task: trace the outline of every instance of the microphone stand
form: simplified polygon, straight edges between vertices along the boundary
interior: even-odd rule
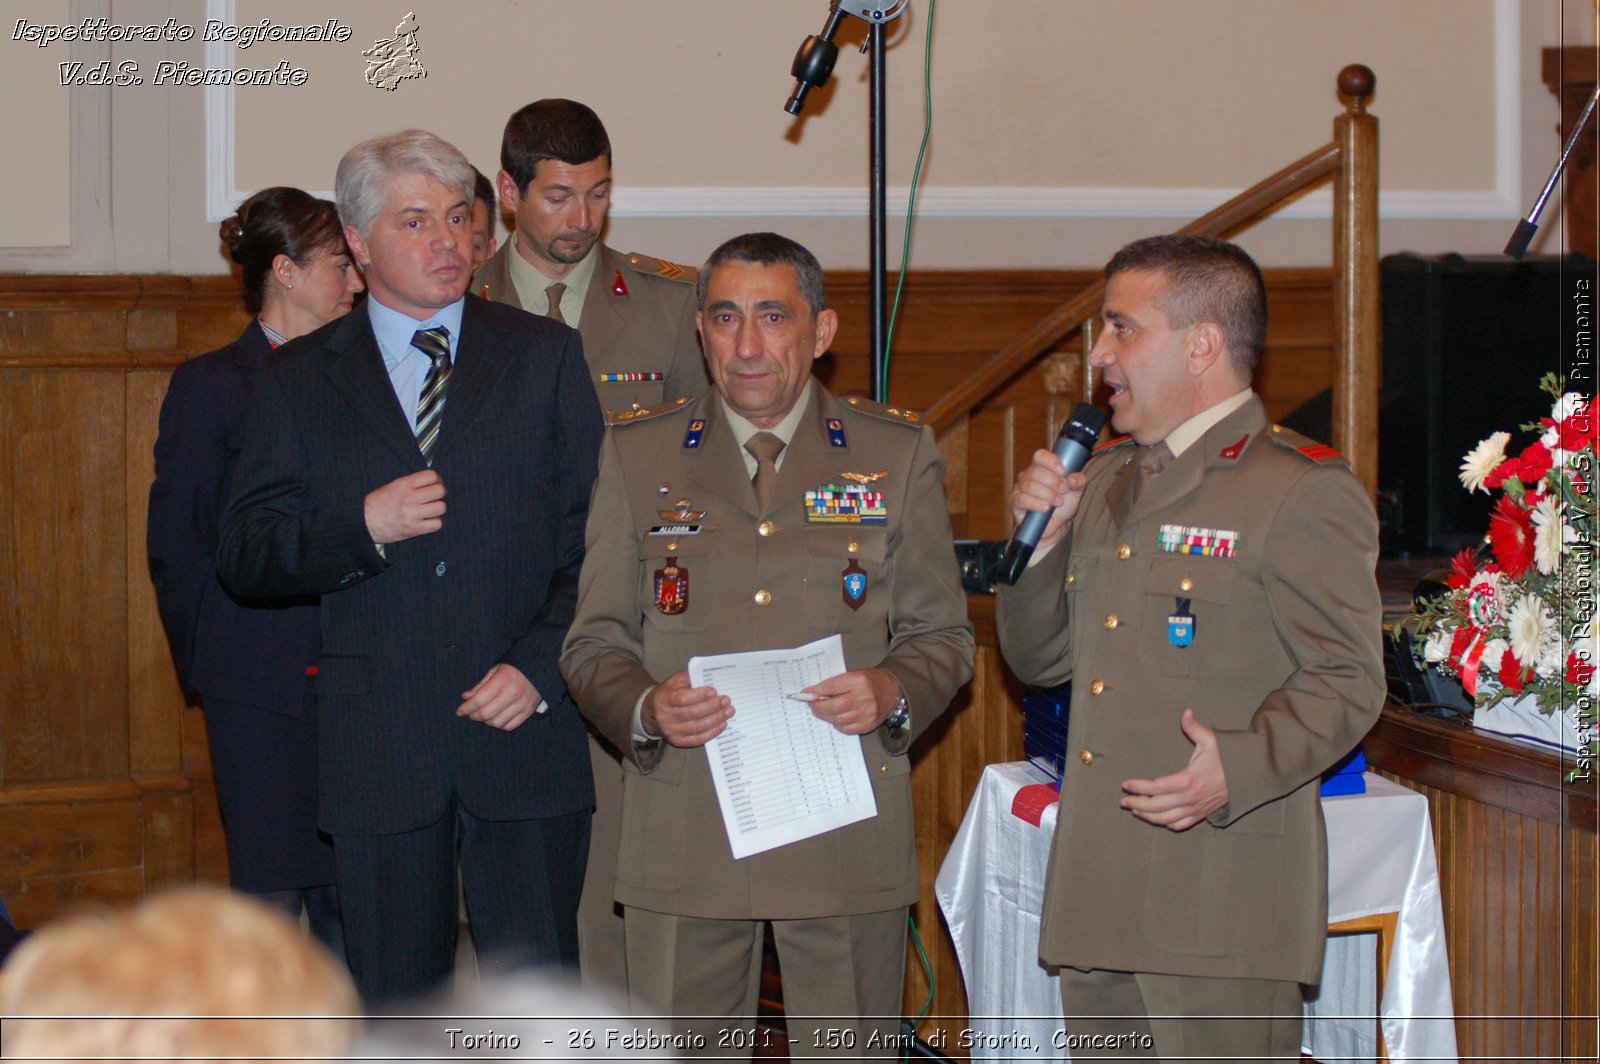
[[[1580,137],[1587,126],[1600,100],[1600,87],[1598,85],[1568,138],[1561,154],[1534,205],[1525,219],[1520,220],[1504,250],[1504,254],[1514,259],[1522,259],[1538,229],[1538,220],[1555,185],[1565,169]]]
[[[863,49],[869,56],[870,82],[869,123],[870,161],[869,189],[870,267],[870,322],[871,398],[877,402],[885,400],[886,384],[884,373],[887,328],[886,309],[886,210],[886,57],[885,24],[900,16],[909,6],[911,0],[832,0],[825,28],[820,35],[808,36],[796,53],[791,70],[797,84],[784,109],[788,114],[799,117],[809,90],[826,86],[839,51],[833,40],[846,14],[869,23],[868,39]]]

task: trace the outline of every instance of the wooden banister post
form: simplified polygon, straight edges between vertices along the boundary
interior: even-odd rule
[[[1348,110],[1334,120],[1334,141],[1341,153],[1334,181],[1334,341],[1336,372],[1333,390],[1333,446],[1348,455],[1354,472],[1372,499],[1376,496],[1378,473],[1378,400],[1381,371],[1380,286],[1378,264],[1378,120],[1365,110],[1375,87],[1375,74],[1366,66],[1353,64],[1340,71],[1337,84]]]

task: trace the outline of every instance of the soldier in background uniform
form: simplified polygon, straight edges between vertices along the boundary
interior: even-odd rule
[[[750,1027],[755,1014],[764,925],[771,920],[783,974],[786,1011],[798,1053],[858,1056],[899,1028],[908,906],[918,895],[907,750],[970,676],[975,646],[951,542],[941,453],[915,413],[833,396],[811,377],[811,362],[827,350],[837,327],[815,258],[797,243],[772,234],[749,234],[715,250],[700,274],[699,326],[715,388],[691,400],[616,416],[603,445],[576,618],[563,652],[563,670],[586,718],[628,754],[616,897],[625,906],[630,987],[636,1010],[676,1016],[709,1039],[705,1052],[727,1055],[716,1032]],[[685,667],[690,656],[798,646],[835,633],[842,637],[847,671],[806,688],[817,700],[794,706],[859,739],[878,812],[870,818],[736,860],[720,814],[704,744],[723,731],[733,707],[716,689],[691,687]],[[831,1043],[810,1031],[839,1031]],[[750,1057],[745,1040],[731,1054]]]
[[[1242,249],[1211,238],[1163,236],[1132,243],[1107,265],[1103,330],[1090,358],[1110,390],[1113,427],[1129,436],[1100,449],[1083,472],[1064,476],[1061,460],[1040,449],[1011,494],[1014,513],[1054,510],[1028,571],[998,598],[1001,651],[1020,680],[1046,686],[1074,680],[1063,796],[1043,905],[1040,958],[1060,969],[1064,1013],[1071,1034],[1105,1036],[1115,1055],[1226,1059],[1300,1059],[1301,985],[1320,979],[1326,924],[1326,851],[1318,775],[1354,747],[1376,719],[1384,697],[1374,507],[1337,452],[1271,425],[1249,383],[1266,335],[1265,294],[1260,272]],[[1151,1039],[1143,1048],[1125,1041],[1130,1030]]]
[[[501,201],[515,212],[515,233],[477,272],[473,290],[484,297],[555,318],[579,329],[602,408],[610,412],[657,405],[663,400],[699,394],[708,385],[694,324],[694,270],[641,254],[622,254],[601,243],[612,187],[611,144],[600,118],[587,106],[570,100],[548,99],[529,104],[510,117],[503,136],[497,185]]]
[[[498,185],[501,201],[515,211],[516,232],[477,270],[472,291],[578,327],[601,407],[609,413],[631,411],[704,391],[708,384],[695,327],[695,278],[693,270],[638,254],[624,255],[600,243],[611,193],[611,148],[607,132],[593,109],[568,99],[545,99],[527,105],[509,118],[503,137]],[[623,917],[612,896],[621,813],[621,754],[592,734],[589,743],[598,803],[593,821],[585,889],[579,915],[580,963],[584,984],[594,990],[627,986]]]

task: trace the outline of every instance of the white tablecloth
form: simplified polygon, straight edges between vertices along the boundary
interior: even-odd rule
[[[1039,917],[1050,843],[1056,824],[1056,805],[1045,809],[1038,827],[1011,814],[1013,799],[1022,787],[1048,778],[1026,762],[989,765],[936,879],[936,893],[952,933],[968,991],[973,1059],[1064,1059],[1057,977],[1038,962]],[[1457,1053],[1438,875],[1425,797],[1369,772],[1366,794],[1323,799],[1329,846],[1329,923],[1390,911],[1399,914],[1381,1008],[1383,1031],[1390,1058],[1455,1061]],[[1306,1048],[1322,1059],[1372,1058],[1376,1047],[1371,1012],[1376,989],[1375,935],[1331,937],[1319,999],[1307,1005]]]

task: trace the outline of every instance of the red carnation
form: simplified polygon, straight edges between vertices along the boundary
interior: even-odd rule
[[[1507,480],[1517,475],[1519,459],[1515,458],[1507,458],[1494,468],[1484,479],[1484,487],[1490,490],[1499,490]]]
[[[1524,670],[1513,653],[1508,650],[1504,653],[1499,674],[1499,680],[1506,689],[1514,693],[1520,692],[1524,685]]]
[[[1575,408],[1574,412],[1558,424],[1548,417],[1540,420],[1547,426],[1557,427],[1558,445],[1561,449],[1575,452],[1587,447],[1594,448],[1600,435],[1600,426],[1592,409],[1592,402],[1586,401]]]
[[[1536,484],[1548,473],[1552,465],[1552,454],[1542,441],[1536,441],[1521,453],[1515,460],[1515,470],[1514,475],[1526,485]]]
[[[1465,548],[1452,557],[1450,572],[1446,578],[1448,586],[1454,590],[1464,589],[1469,586],[1475,573],[1475,550],[1471,548]]]
[[[1595,666],[1573,651],[1568,657],[1566,664],[1565,683],[1585,688],[1591,681],[1595,673]]]
[[[1530,513],[1508,496],[1502,496],[1490,519],[1489,536],[1495,557],[1505,575],[1514,579],[1523,578],[1534,561],[1534,539]]]

